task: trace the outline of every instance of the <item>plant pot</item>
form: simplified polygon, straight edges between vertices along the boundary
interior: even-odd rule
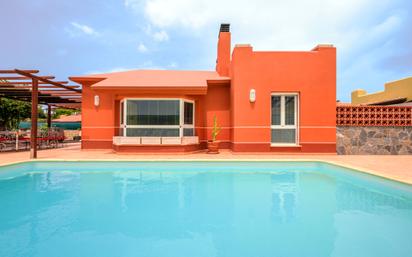
[[[207,153],[212,154],[218,154],[219,152],[219,142],[217,141],[208,141],[208,149]]]

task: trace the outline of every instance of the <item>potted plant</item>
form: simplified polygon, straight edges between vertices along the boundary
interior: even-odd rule
[[[221,127],[219,127],[217,123],[217,118],[215,114],[213,120],[212,135],[212,139],[208,141],[208,152],[206,153],[214,154],[218,154],[219,152],[219,141],[216,141],[217,136],[220,132],[221,131]]]

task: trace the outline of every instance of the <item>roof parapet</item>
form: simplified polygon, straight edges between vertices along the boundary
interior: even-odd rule
[[[318,45],[314,47],[311,51],[319,51],[319,50],[331,48],[335,48],[333,44],[318,44]]]

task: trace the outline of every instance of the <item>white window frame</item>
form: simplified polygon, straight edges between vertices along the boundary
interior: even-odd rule
[[[272,133],[272,129],[295,129],[295,142],[293,143],[273,143],[272,141],[272,137],[270,138],[271,146],[299,146],[299,102],[300,104],[299,97],[299,93],[293,92],[289,93],[287,92],[281,93],[283,92],[278,92],[274,93],[271,93],[270,98],[270,124],[271,132],[269,133]],[[295,115],[294,116],[294,125],[286,125],[285,122],[285,96],[293,96],[295,97],[294,106]],[[272,96],[281,96],[280,111],[280,125],[273,125],[272,122]]]
[[[122,136],[126,136],[126,124],[125,126],[126,120],[126,103],[127,105],[126,99],[122,99],[119,104],[120,104],[119,109],[119,117],[120,117],[119,121],[120,125],[120,129],[122,130]],[[122,107],[122,103],[123,105],[123,110]],[[123,117],[120,116],[124,115],[123,116]],[[123,120],[123,124],[122,122]]]
[[[150,128],[173,129],[179,129],[179,137],[183,137],[183,128],[194,128],[195,122],[195,101],[187,99],[179,98],[125,98],[120,101],[120,108],[121,110],[121,104],[123,103],[123,120],[124,124],[120,124],[120,126],[123,131],[123,137],[127,137],[126,130],[127,132],[127,128]],[[179,101],[179,125],[127,125],[127,100],[149,100],[170,101]],[[184,124],[184,102],[189,102],[193,104],[193,115],[192,119],[194,124]],[[122,113],[122,111],[120,110],[120,116]]]
[[[182,137],[184,136],[183,131],[185,128],[189,128],[193,129],[193,137],[195,134],[194,126],[195,122],[195,102],[192,100],[185,99],[181,99],[180,104],[180,120],[181,127],[180,136]],[[192,117],[192,124],[185,124],[184,121],[184,103],[186,102],[191,103],[193,104]]]

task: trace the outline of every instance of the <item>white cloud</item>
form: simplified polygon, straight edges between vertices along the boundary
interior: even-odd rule
[[[157,31],[153,30],[152,26],[150,24],[143,28],[143,31],[154,40],[158,42],[168,41],[169,40],[169,36],[167,32],[165,30],[161,30]]]
[[[290,0],[286,1],[281,0],[166,0],[126,0],[128,4],[127,8],[133,10],[138,16],[144,15],[148,23],[146,33],[154,38],[155,32],[186,30],[185,33],[202,40],[207,40],[209,45],[218,38],[211,38],[210,35],[217,35],[218,25],[223,22],[231,23],[232,43],[249,43],[257,50],[309,50],[319,43],[332,43],[337,47],[338,59],[338,88],[345,88],[345,96],[339,98],[347,98],[350,90],[363,78],[365,84],[377,82],[371,79],[381,72],[379,63],[383,61],[382,57],[399,50],[388,46],[391,41],[399,35],[400,28],[404,28],[408,15],[404,7],[405,0]],[[215,55],[216,48],[210,48],[210,56]]]
[[[141,64],[134,67],[116,67],[108,69],[96,70],[89,71],[85,73],[86,75],[97,74],[103,74],[108,73],[121,72],[126,71],[143,69],[144,70],[165,70],[166,68],[162,66],[155,65],[152,61],[146,61]]]
[[[71,22],[71,25],[76,29],[81,32],[85,34],[94,36],[98,36],[99,34],[96,30],[89,26],[82,24],[76,23],[78,22]]]
[[[169,37],[167,33],[165,32],[167,31],[162,30],[157,32],[156,32],[152,35],[154,40],[159,42],[168,41]]]
[[[382,0],[378,3],[374,0],[293,0],[283,1],[275,0],[271,1],[265,0],[228,0],[224,1],[218,0],[144,0],[144,13],[151,24],[156,27],[162,29],[181,27],[197,30],[212,26],[217,30],[220,22],[227,21],[232,24],[234,32],[233,36],[237,43],[252,43],[256,48],[273,49],[309,49],[318,43],[339,43],[349,45],[351,40],[360,40],[361,35],[367,32],[370,21],[368,16],[387,11],[385,8],[391,0]],[[352,24],[355,17],[359,23],[352,28],[347,25]]]
[[[148,50],[146,46],[142,43],[140,43],[137,48],[137,49],[140,53],[144,53],[148,52]]]
[[[379,69],[379,64],[386,53],[396,51],[387,45],[397,34],[408,18],[408,14],[402,8],[402,0],[287,0],[224,0],[142,0],[139,12],[143,8],[145,17],[153,28],[159,30],[188,30],[195,37],[203,37],[217,33],[219,23],[228,22],[232,24],[232,43],[251,43],[255,50],[309,50],[319,43],[332,43],[337,47],[338,59],[338,88],[345,94],[339,98],[348,99],[349,91],[359,87],[359,81],[363,79],[364,85],[376,83],[374,79],[378,73],[383,74]],[[215,54],[215,49],[210,49],[210,54]],[[384,78],[380,77],[383,85]]]
[[[130,8],[134,10],[138,10],[139,5],[141,1],[137,0],[124,0],[124,5],[126,8]]]

